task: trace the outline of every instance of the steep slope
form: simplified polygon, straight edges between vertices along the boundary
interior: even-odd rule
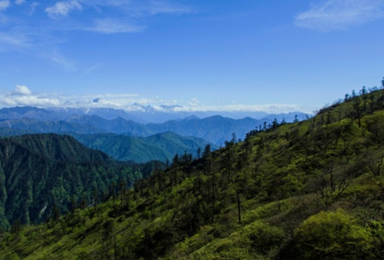
[[[0,249],[5,258],[42,259],[50,258],[71,259],[285,259],[357,259],[384,259],[384,253],[384,124],[384,91],[375,90],[370,93],[352,97],[323,109],[312,119],[299,123],[279,125],[275,123],[267,130],[250,132],[244,142],[227,141],[224,148],[212,153],[207,146],[201,159],[192,161],[188,155],[173,160],[171,167],[163,171],[157,171],[149,178],[135,183],[134,189],[122,192],[118,199],[112,199],[104,204],[78,211],[43,226],[18,228],[0,237]]]
[[[17,219],[22,223],[35,223],[47,219],[55,205],[62,211],[67,210],[72,196],[78,201],[83,197],[90,202],[94,190],[101,192],[107,191],[110,183],[123,178],[129,186],[137,179],[142,177],[141,173],[121,163],[115,161],[102,152],[89,149],[75,140],[73,137],[50,134],[44,135],[27,135],[19,137],[13,137],[0,139],[0,223],[2,228],[7,228],[9,223],[14,223]]]

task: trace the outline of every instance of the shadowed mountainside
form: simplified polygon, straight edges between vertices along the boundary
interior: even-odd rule
[[[101,199],[103,192],[108,191],[109,185],[113,182],[117,183],[121,179],[130,186],[136,180],[142,178],[145,174],[137,168],[115,161],[104,153],[90,149],[81,144],[72,137],[49,134],[42,135],[26,135],[19,137],[0,138],[0,227],[6,228],[17,220],[25,224],[41,222],[51,214],[53,208],[57,207],[59,211],[63,212],[69,209],[69,202],[73,196],[77,202],[82,198],[90,202],[94,191],[98,190]]]

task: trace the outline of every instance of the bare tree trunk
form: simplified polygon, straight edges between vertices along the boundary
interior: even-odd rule
[[[241,205],[240,194],[238,189],[236,189],[237,204],[238,210],[238,222],[241,223]]]

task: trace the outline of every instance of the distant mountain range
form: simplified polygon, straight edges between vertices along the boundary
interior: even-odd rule
[[[248,117],[261,120],[262,119],[267,119],[274,120],[275,117],[280,121],[284,118],[288,121],[292,121],[297,114],[300,120],[306,119],[306,114],[299,112],[295,112],[275,114],[269,114],[265,112],[233,111],[235,112],[225,111],[181,111],[181,106],[169,106],[163,105],[156,108],[152,106],[144,106],[136,103],[124,110],[109,108],[83,108],[57,107],[41,109],[36,107],[16,107],[0,109],[0,119],[18,119],[26,117],[43,121],[64,120],[71,116],[75,115],[79,116],[86,115],[90,116],[95,115],[108,120],[120,118],[142,124],[154,123],[159,124],[167,121],[184,119],[190,117],[205,118],[218,115],[234,119],[240,119]]]
[[[225,141],[231,139],[233,133],[239,138],[244,138],[246,133],[266,123],[270,123],[274,120],[292,122],[296,116],[299,121],[307,117],[307,115],[299,112],[295,113],[273,115],[269,115],[261,119],[256,119],[248,117],[241,119],[233,119],[221,116],[213,116],[202,118],[190,114],[185,119],[172,120],[162,123],[152,123],[144,124],[139,121],[146,121],[144,115],[164,113],[153,109],[148,108],[140,114],[140,119],[134,115],[121,110],[101,108],[95,109],[60,108],[46,109],[42,109],[34,107],[15,107],[13,108],[4,108],[0,110],[0,127],[7,128],[25,130],[32,133],[60,133],[91,134],[110,133],[124,135],[144,137],[165,132],[173,132],[182,136],[192,136],[204,139],[212,143],[219,145],[223,145]]]

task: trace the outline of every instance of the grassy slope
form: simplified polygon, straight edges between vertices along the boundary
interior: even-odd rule
[[[304,122],[283,125],[260,133],[253,133],[242,143],[227,142],[226,147],[193,162],[185,158],[173,163],[172,167],[163,172],[154,173],[152,177],[137,183],[135,189],[124,193],[120,198],[95,207],[91,207],[42,226],[30,226],[1,235],[0,248],[4,259],[227,259],[382,259],[384,255],[384,179],[382,166],[384,155],[384,130],[383,91],[376,91],[325,109],[313,118]],[[239,207],[242,215],[239,222]]]

